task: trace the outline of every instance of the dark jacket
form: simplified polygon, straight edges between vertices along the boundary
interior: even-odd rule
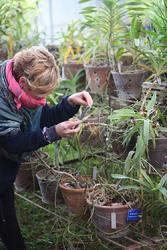
[[[67,120],[75,115],[79,111],[79,106],[74,107],[67,103],[67,97],[65,97],[60,104],[53,107],[46,105],[43,107],[40,119],[40,128],[34,131],[30,131],[26,132],[21,131],[14,135],[8,135],[0,136],[0,145],[10,154],[14,154],[21,155],[25,152],[30,152],[38,149],[41,147],[45,146],[50,143],[46,139],[43,133],[43,128],[45,127],[49,128],[48,131],[50,138],[51,142],[60,139],[56,134],[54,127],[54,125]],[[20,166],[21,160],[13,161],[7,158],[2,154],[0,157],[0,193],[1,193],[11,186],[14,182]]]

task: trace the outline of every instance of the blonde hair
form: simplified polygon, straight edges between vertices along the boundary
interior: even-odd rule
[[[45,96],[49,94],[58,86],[59,80],[59,71],[54,58],[52,54],[46,49],[42,47],[34,46],[28,49],[25,49],[15,54],[14,58],[13,73],[13,74],[17,81],[21,78],[19,77],[24,77],[28,90],[35,94],[39,97],[41,97]]]

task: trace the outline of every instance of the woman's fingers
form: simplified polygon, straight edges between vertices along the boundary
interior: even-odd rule
[[[70,120],[68,121],[67,121],[60,123],[55,126],[56,132],[60,137],[67,138],[72,136],[80,131],[80,126],[79,126],[81,122],[80,120],[76,120],[74,121]]]
[[[88,92],[86,91],[81,91],[83,92],[79,92],[72,95],[68,97],[68,102],[72,105],[79,105],[90,106],[88,107],[92,106],[93,102],[92,98]]]
[[[90,95],[87,91],[80,92],[82,93],[82,98],[84,101],[86,105],[87,106],[91,107],[93,103],[92,97]]]
[[[67,130],[66,133],[68,136],[72,136],[80,131],[80,127],[78,125],[78,127],[70,129]]]
[[[69,123],[69,125],[68,125],[70,129],[73,129],[79,126],[77,125],[80,125],[81,121],[79,120],[77,120],[73,121],[72,120],[68,121]]]

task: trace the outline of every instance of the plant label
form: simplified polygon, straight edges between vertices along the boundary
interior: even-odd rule
[[[113,212],[111,214],[111,227],[112,229],[116,229],[116,214],[117,213]]]
[[[93,172],[92,179],[95,180],[97,179],[97,168],[95,167],[93,167]]]
[[[128,214],[127,221],[137,221],[141,219],[141,210],[137,209],[130,209],[132,210],[128,210]]]

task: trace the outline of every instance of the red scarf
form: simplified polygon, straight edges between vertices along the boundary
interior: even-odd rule
[[[46,99],[44,98],[37,99],[34,97],[27,94],[20,86],[18,82],[17,82],[12,74],[12,67],[14,62],[15,61],[11,60],[7,63],[6,68],[6,77],[8,82],[9,88],[9,90],[13,93],[14,97],[14,100],[16,104],[17,109],[20,109],[22,105],[23,106],[27,108],[35,108],[39,106],[44,106],[46,103]]]

